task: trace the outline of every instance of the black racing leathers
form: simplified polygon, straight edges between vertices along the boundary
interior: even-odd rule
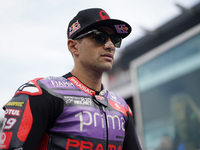
[[[97,92],[88,88],[75,77],[74,78],[70,73],[62,77],[58,77],[38,78],[30,81],[19,88],[12,99],[4,106],[5,114],[2,134],[0,144],[0,149],[31,150],[63,150],[120,150],[141,150],[140,145],[135,131],[132,114],[129,107],[123,99],[110,92],[102,87],[102,92]]]

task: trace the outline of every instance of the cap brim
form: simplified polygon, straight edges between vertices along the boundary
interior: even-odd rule
[[[107,19],[105,20],[101,20],[89,25],[85,28],[84,29],[83,27],[81,32],[83,32],[87,30],[96,28],[101,26],[102,27],[108,27],[114,30],[117,35],[122,38],[122,39],[126,37],[130,34],[132,29],[131,30],[131,26],[127,23],[123,21],[115,19]],[[119,27],[123,27],[122,29]]]
[[[110,19],[106,20],[102,20],[97,22],[90,26],[99,27],[97,26],[108,27],[114,30],[117,35],[122,38],[124,38],[128,36],[131,32],[131,30],[132,30],[130,25],[127,23],[123,21],[114,19]]]

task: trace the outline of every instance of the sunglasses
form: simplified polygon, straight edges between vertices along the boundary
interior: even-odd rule
[[[94,38],[96,42],[102,44],[106,44],[108,40],[108,38],[110,38],[115,47],[119,48],[121,44],[122,40],[123,39],[117,36],[112,34],[108,34],[107,32],[97,30],[93,29],[95,30],[92,30],[80,35],[73,40],[75,40],[80,39],[90,34],[94,34]]]

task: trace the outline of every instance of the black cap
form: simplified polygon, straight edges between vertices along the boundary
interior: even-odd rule
[[[108,27],[114,30],[117,35],[122,38],[124,38],[130,34],[131,30],[131,26],[127,23],[123,21],[115,19],[111,19],[107,13],[102,9],[98,8],[90,8],[92,9],[88,9],[80,11],[70,22],[68,26],[67,35],[69,39],[73,39],[79,35],[91,29],[93,29],[100,26],[104,27]]]

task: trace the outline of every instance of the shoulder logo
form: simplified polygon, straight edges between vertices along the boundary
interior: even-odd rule
[[[8,149],[9,147],[12,136],[12,132],[2,132],[0,140],[0,149]]]
[[[25,94],[33,96],[37,95],[41,95],[42,93],[42,91],[40,87],[37,83],[38,79],[39,80],[44,78],[37,78],[35,79],[30,81],[26,83],[19,87],[16,93],[14,94],[16,95],[21,94]]]

